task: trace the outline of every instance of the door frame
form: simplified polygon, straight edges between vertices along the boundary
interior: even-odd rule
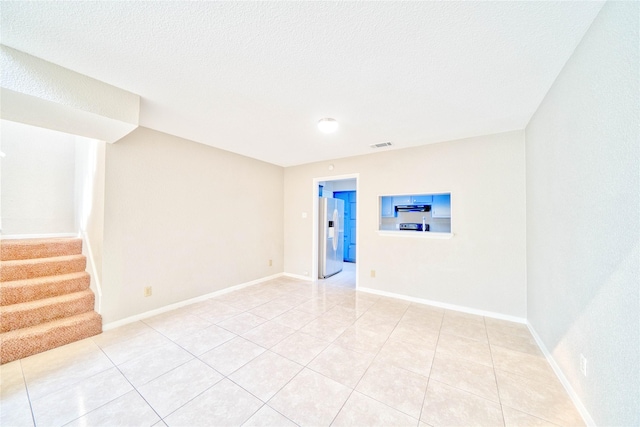
[[[319,239],[319,202],[318,189],[320,182],[327,181],[338,181],[355,178],[356,182],[356,203],[360,206],[359,173],[338,175],[333,176],[313,178],[312,191],[311,190],[313,211],[312,212],[312,264],[311,278],[313,282],[318,281],[319,247],[318,249]],[[359,282],[359,255],[360,251],[356,251],[356,272],[355,276],[356,280],[356,289],[358,288]],[[356,248],[360,244],[359,240],[360,236],[359,226],[356,229]],[[360,222],[361,209],[357,209],[356,216],[356,223],[359,224]]]

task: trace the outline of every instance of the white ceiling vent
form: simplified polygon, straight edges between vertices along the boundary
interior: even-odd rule
[[[387,147],[392,145],[392,142],[382,142],[384,143],[379,143],[370,145],[370,147],[375,149],[380,148]]]

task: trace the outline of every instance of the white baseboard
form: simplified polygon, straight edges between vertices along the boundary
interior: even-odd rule
[[[77,238],[79,237],[78,233],[53,233],[51,234],[27,234],[1,235],[2,239],[10,240],[11,239],[35,239],[58,238]]]
[[[530,323],[528,321],[527,324],[528,328],[535,340],[538,346],[545,356],[548,362],[570,397],[583,419],[586,425],[590,427],[595,427],[596,423],[595,422],[584,405],[559,366],[551,354],[546,347],[544,343]]]
[[[175,303],[132,316],[103,325],[103,331],[105,331],[154,316],[179,308],[199,302],[237,290],[258,284],[283,276],[283,273],[276,274],[233,286],[210,293]]]
[[[527,323],[526,318],[518,317],[495,312],[481,310],[473,308],[451,304],[409,296],[368,288],[360,287],[356,289],[360,291],[383,296],[394,298],[417,303],[471,314],[472,314],[519,323],[525,324]]]
[[[289,277],[305,281],[313,281],[313,279],[312,278],[308,276],[300,275],[289,273],[283,273],[282,275],[286,277]]]

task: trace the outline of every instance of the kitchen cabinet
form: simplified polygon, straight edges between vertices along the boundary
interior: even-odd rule
[[[423,204],[432,204],[432,195],[426,195],[417,195],[397,196],[393,196],[393,205],[396,206],[400,205]]]
[[[393,196],[393,205],[394,207],[400,205],[408,205],[412,203],[412,196],[408,195],[406,196]]]
[[[411,203],[409,204],[431,204],[433,199],[433,195],[414,195],[416,196],[411,196]]]
[[[439,195],[433,195],[433,198],[431,214],[432,218],[451,218],[451,213],[450,194],[443,194]]]
[[[395,210],[393,202],[393,197],[389,196],[384,196],[382,197],[381,198],[381,217],[394,217],[395,215]]]
[[[396,217],[395,207],[401,205],[430,204],[433,202],[433,195],[405,195],[403,196],[381,196],[381,217]]]

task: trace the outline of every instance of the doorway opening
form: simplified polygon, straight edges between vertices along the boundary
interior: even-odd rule
[[[358,255],[358,174],[346,175],[314,179],[313,184],[314,205],[313,225],[312,276],[314,281],[320,280],[339,285],[356,288],[358,275],[357,263]],[[327,244],[325,235],[337,233],[340,231],[340,241],[339,250],[342,267],[339,272],[325,279],[321,278],[319,274],[324,260],[320,260],[320,256],[326,256],[321,246]],[[334,230],[326,231],[321,225],[320,199],[320,197],[340,200],[339,205],[344,206],[344,210]]]

